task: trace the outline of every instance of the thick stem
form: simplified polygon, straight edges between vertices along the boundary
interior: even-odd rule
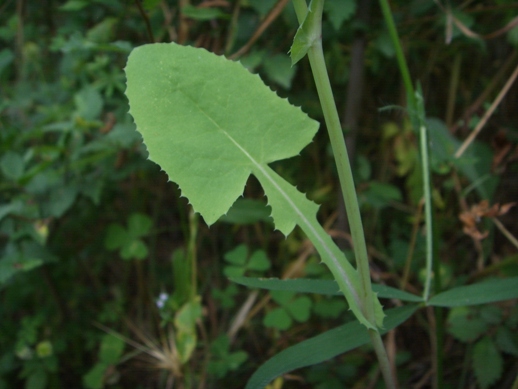
[[[360,278],[362,300],[366,302],[363,314],[371,323],[375,323],[373,300],[367,251],[360,212],[351,168],[338,113],[336,107],[326,67],[321,40],[317,40],[308,51],[308,55],[319,98],[322,108],[338,172],[342,194],[343,194],[354,247],[355,257]],[[300,23],[304,20],[307,10],[305,1],[294,0],[295,9]]]
[[[395,382],[390,365],[389,359],[387,354],[379,332],[373,330],[369,330],[369,335],[379,362],[381,371],[386,385],[387,389],[395,389],[396,387]]]
[[[360,212],[350,163],[338,114],[328,75],[322,48],[322,42],[320,38],[308,49],[308,56],[328,131],[334,155],[349,222],[360,281],[360,297],[363,302],[364,314],[368,321],[375,324],[374,303],[371,284],[368,257]],[[379,332],[369,329],[369,334],[378,358],[381,370],[388,388],[395,388],[395,382],[392,376],[389,360],[383,345]],[[307,12],[307,6],[305,0],[293,0],[299,23],[303,22]],[[316,2],[319,7],[324,2]]]

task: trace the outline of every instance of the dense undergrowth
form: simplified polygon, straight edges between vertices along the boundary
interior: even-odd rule
[[[0,4],[0,388],[22,387],[31,388],[241,388],[262,362],[286,347],[353,319],[342,298],[253,290],[228,282],[228,277],[242,276],[329,279],[330,275],[301,231],[297,230],[286,238],[273,228],[261,187],[251,178],[245,189],[246,199],[239,199],[229,213],[209,229],[158,167],[147,160],[147,153],[128,113],[124,69],[130,49],[148,42],[174,42],[201,47],[240,61],[274,90],[317,120],[323,119],[307,61],[293,67],[287,54],[298,25],[292,5],[284,1],[105,1],[31,2],[15,0]],[[468,2],[444,10],[431,0],[392,1],[393,12],[413,78],[422,84],[432,147],[433,194],[436,223],[434,234],[442,289],[495,277],[518,276],[516,206],[518,141],[516,87],[512,86],[487,121],[484,117],[517,66],[518,29],[514,28],[488,37],[512,20],[518,9],[511,0]],[[376,2],[326,0],[323,38],[326,59],[353,163],[371,263],[371,277],[377,282],[419,294],[423,288],[424,250],[422,192],[417,139],[407,119],[405,97],[394,51]],[[396,358],[400,387],[418,388],[433,387],[436,321],[445,322],[443,388],[512,388],[518,372],[518,309],[515,299],[504,303],[447,309],[441,315],[428,306],[385,337],[387,348]],[[275,169],[320,205],[318,219],[344,250],[351,251],[333,158],[325,133],[321,131],[299,157],[273,164]],[[364,346],[330,361],[284,375],[272,384],[272,388],[382,387],[372,348]],[[484,126],[461,160],[453,155],[482,120]],[[386,308],[397,307],[399,300],[382,300]]]

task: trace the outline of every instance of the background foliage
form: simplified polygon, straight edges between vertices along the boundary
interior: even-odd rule
[[[306,60],[292,67],[287,53],[298,25],[291,5],[272,0],[210,1],[49,1],[44,3],[8,0],[0,4],[0,388],[86,388],[241,387],[260,364],[285,347],[352,318],[341,298],[250,290],[229,282],[227,276],[275,276],[326,279],[330,277],[299,230],[285,238],[273,230],[259,185],[251,178],[246,188],[246,199],[240,199],[226,216],[209,230],[156,165],[150,163],[128,113],[123,69],[131,49],[144,43],[173,41],[205,48],[240,61],[279,94],[319,121],[322,116]],[[518,275],[518,256],[511,237],[518,235],[516,207],[490,208],[494,204],[509,204],[517,199],[517,89],[513,86],[461,161],[451,156],[484,115],[517,64],[518,29],[511,29],[489,40],[470,37],[432,0],[392,1],[391,5],[414,79],[421,81],[429,119],[437,226],[436,237],[443,287],[459,286],[488,277]],[[324,49],[355,170],[375,281],[419,293],[424,259],[420,174],[417,141],[399,106],[406,105],[393,49],[376,2],[326,0]],[[510,387],[516,376],[518,309],[512,301],[499,304],[454,308],[446,312],[447,333],[444,343],[447,365],[444,375],[448,387]],[[332,157],[325,132],[320,130],[314,142],[296,158],[275,163],[275,169],[321,205],[318,218],[345,250],[349,248]],[[370,348],[365,346],[327,362],[279,378],[274,387],[321,388],[380,385]],[[399,383],[404,387],[427,387],[432,373],[429,310],[424,310],[387,337],[399,365]],[[466,27],[482,35],[492,34],[514,18],[518,8],[513,1],[500,0],[454,3],[452,13]],[[384,300],[385,307],[397,306],[398,300]]]

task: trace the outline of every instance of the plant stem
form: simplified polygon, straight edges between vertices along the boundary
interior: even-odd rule
[[[378,359],[380,365],[380,369],[387,387],[389,389],[395,389],[396,387],[389,360],[386,350],[382,341],[380,333],[376,331],[369,329],[369,335]]]
[[[409,71],[394,22],[388,0],[380,0],[380,5],[382,12],[395,52],[407,96],[409,108],[412,112],[415,108],[415,94]]]
[[[367,251],[360,211],[355,188],[353,176],[340,121],[326,67],[322,46],[322,40],[318,38],[308,50],[308,56],[327,127],[338,173],[352,237],[358,274],[360,278],[360,291],[363,304],[364,316],[372,323],[376,323],[374,311],[374,307]],[[369,334],[378,358],[381,370],[388,388],[395,388],[395,382],[392,375],[388,358],[379,332],[369,329]],[[293,0],[294,5],[298,20],[302,25],[307,13],[307,5],[305,0]],[[323,7],[323,1],[316,1],[316,7]],[[319,32],[321,37],[321,22]]]
[[[364,301],[367,301],[364,314],[369,321],[375,323],[373,306],[370,302],[372,298],[372,291],[367,251],[361,217],[351,167],[338,113],[336,107],[327,71],[322,46],[321,39],[316,41],[308,51],[308,56],[330,139],[343,195],[350,227],[358,273],[359,273]],[[299,23],[303,22],[307,9],[305,0],[293,0]]]

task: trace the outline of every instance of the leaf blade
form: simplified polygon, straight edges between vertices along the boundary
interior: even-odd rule
[[[427,305],[446,307],[452,307],[476,305],[512,299],[518,298],[518,277],[510,277],[512,278],[491,280],[471,285],[457,287],[441,293],[433,297],[428,301]]]
[[[159,164],[172,180],[179,184],[183,194],[210,225],[226,212],[241,194],[252,167],[297,155],[312,139],[318,128],[318,123],[307,117],[301,110],[280,99],[257,76],[250,73],[238,63],[228,61],[204,50],[170,43],[146,45],[137,48],[130,54],[126,68],[127,86],[126,94],[130,101],[130,112],[144,138],[151,160]],[[235,114],[230,117],[227,112],[230,108]]]
[[[252,376],[246,385],[246,389],[262,389],[277,376],[299,368],[320,363],[369,342],[369,337],[366,328],[356,321],[353,321],[312,338],[299,343],[282,351],[264,363]],[[393,309],[387,312],[386,327],[382,332],[383,333],[397,326],[402,323],[407,319],[417,310],[417,306],[412,305],[402,307]]]

